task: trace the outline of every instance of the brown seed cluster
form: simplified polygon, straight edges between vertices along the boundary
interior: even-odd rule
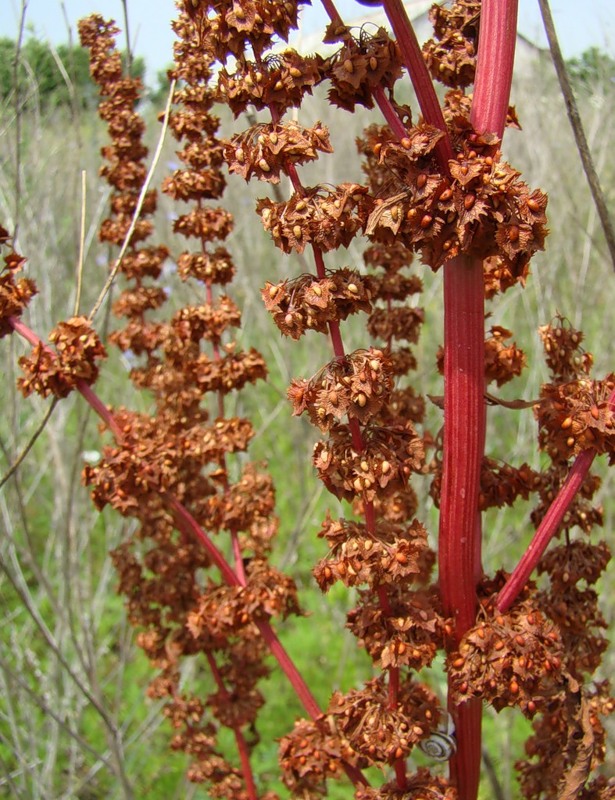
[[[24,278],[16,279],[16,275],[25,267],[26,259],[14,250],[9,232],[0,225],[0,250],[6,249],[3,255],[3,265],[0,274],[0,338],[12,333],[13,327],[7,322],[10,317],[20,317],[32,298],[38,291],[32,279]]]
[[[475,0],[459,0],[448,7],[434,5],[429,12],[430,20],[434,28],[435,39],[428,40],[423,47],[423,52],[427,66],[435,79],[452,88],[466,88],[474,82],[480,18],[480,3]]]
[[[432,775],[427,768],[422,767],[407,779],[407,786],[401,790],[395,781],[389,781],[379,788],[359,786],[355,794],[355,800],[406,800],[410,799],[415,800],[444,800],[457,800],[458,796],[457,789],[448,782],[444,777]]]
[[[391,764],[400,759],[405,759],[420,741],[429,737],[430,733],[436,729],[442,713],[435,694],[424,685],[409,679],[402,684],[396,706],[392,708],[388,700],[386,682],[381,677],[367,681],[362,689],[352,691],[344,695],[334,691],[327,712],[332,718],[336,729],[349,743],[354,750],[372,763]]]
[[[498,711],[507,706],[517,705],[525,715],[531,717],[539,710],[543,710],[553,697],[560,695],[564,688],[561,668],[563,661],[563,646],[559,629],[540,609],[540,603],[525,602],[506,615],[496,614],[480,621],[464,635],[457,650],[448,655],[448,670],[451,681],[461,700],[472,696],[485,698]]]
[[[386,196],[376,196],[367,221],[366,234],[376,242],[399,241],[411,250],[420,252],[423,262],[435,270],[450,259],[460,254],[497,259],[519,282],[525,279],[529,262],[535,252],[543,248],[546,232],[546,195],[539,190],[530,191],[518,172],[501,159],[497,140],[488,135],[482,136],[467,130],[459,132],[459,151],[456,159],[449,162],[450,175],[442,176],[434,156],[435,146],[444,134],[438,129],[420,123],[409,130],[407,136],[398,143],[389,140],[388,135],[378,136],[374,130],[363,146],[367,149],[371,144],[379,169],[393,174],[394,179]],[[381,184],[384,179],[378,178],[375,185]]]
[[[18,378],[18,386],[25,398],[34,392],[44,397],[51,394],[59,398],[65,397],[81,383],[91,385],[97,380],[99,373],[98,362],[108,354],[86,317],[75,317],[63,322],[59,323],[49,336],[49,340],[54,346],[54,350],[40,343],[35,346],[31,354],[20,358],[19,364],[26,377]]]
[[[347,424],[334,425],[329,432],[329,440],[315,444],[313,462],[321,479],[329,491],[339,498],[351,501],[356,497],[371,503],[377,495],[382,496],[404,487],[412,472],[420,472],[424,464],[424,449],[423,442],[411,422],[405,424],[385,427],[368,425],[363,430],[363,448],[360,452],[352,445]]]
[[[324,719],[316,723],[309,720],[300,720],[295,723],[293,731],[281,738],[279,749],[279,758],[285,784],[293,793],[294,797],[303,797],[326,796],[327,792],[326,780],[331,778],[335,779],[341,777],[341,765],[342,761],[355,766],[364,766],[364,760],[359,757],[348,743],[343,740],[333,726]]]
[[[373,94],[375,89],[387,89],[392,92],[395,82],[401,77],[402,71],[401,57],[397,44],[383,27],[374,31],[368,26],[361,27],[357,37],[349,27],[331,24],[327,30],[325,41],[333,43],[341,42],[341,46],[325,65],[326,73],[331,85],[328,94],[329,102],[352,113],[358,104],[370,108],[374,106]]]
[[[347,586],[369,585],[373,590],[382,585],[408,585],[414,582],[426,582],[433,563],[433,553],[428,546],[426,529],[415,519],[409,527],[382,519],[377,521],[375,533],[368,532],[365,524],[343,519],[332,520],[328,513],[318,535],[327,540],[331,551],[314,569],[314,574],[322,591],[327,591],[335,581],[340,580]]]
[[[310,379],[294,379],[288,390],[288,396],[293,406],[293,414],[298,415],[307,412],[310,421],[325,433],[347,416],[364,424],[376,417],[388,403],[393,385],[392,365],[387,353],[377,348],[370,348],[366,350],[357,350],[341,359],[332,360]]]
[[[389,605],[385,613],[378,601],[371,592],[361,592],[359,604],[348,614],[347,626],[366,650],[376,665],[382,669],[405,667],[417,671],[432,664],[438,650],[444,647],[445,623],[437,590],[433,587],[412,591],[405,587],[401,574],[390,589],[388,595]],[[403,550],[399,549],[396,554],[408,558]]]
[[[267,282],[261,293],[265,306],[282,334],[298,339],[308,330],[315,330],[321,333],[327,333],[329,323],[342,321],[352,314],[362,311],[368,312],[372,309],[371,302],[372,293],[369,282],[355,270],[348,268],[343,268],[327,272],[327,277],[319,280],[309,273],[274,284]]]
[[[305,128],[295,121],[291,121],[277,124],[259,123],[244,131],[234,135],[224,146],[224,157],[229,167],[229,171],[240,175],[247,181],[254,177],[274,184],[280,182],[280,173],[285,171],[288,164],[299,165],[318,159],[318,152],[327,153],[333,152],[329,139],[329,132],[319,121],[311,128]]]
[[[277,202],[265,197],[257,202],[257,211],[261,217],[264,229],[271,234],[274,244],[286,253],[293,251],[301,254],[309,243],[326,252],[343,247],[348,247],[351,241],[364,224],[363,206],[366,189],[358,184],[346,183],[335,187],[323,185],[306,188],[294,193],[288,201]]]
[[[193,6],[173,24],[177,35],[175,76],[181,80],[169,126],[182,148],[177,155],[184,164],[163,182],[163,190],[177,202],[194,204],[175,220],[174,230],[197,243],[177,258],[179,278],[193,281],[197,302],[179,309],[165,322],[160,313],[169,292],[147,281],[159,278],[161,263],[170,256],[166,247],[136,248],[151,230],[150,224],[138,226],[122,268],[132,283],[115,302],[114,311],[129,322],[111,338],[122,349],[143,360],[131,370],[134,384],[151,392],[156,410],[151,416],[120,410],[115,415],[123,439],[105,448],[99,464],[85,468],[84,477],[99,508],[108,503],[140,524],[133,535],[112,554],[132,623],[140,629],[139,643],[160,673],[150,684],[149,695],[166,700],[165,713],[175,731],[171,747],[190,755],[189,780],[207,784],[212,797],[246,797],[245,773],[223,759],[217,740],[220,725],[230,728],[248,750],[255,744],[250,734],[264,700],[256,684],[268,674],[258,622],[299,612],[294,582],[269,566],[266,560],[277,530],[272,479],[257,465],[244,460],[241,469],[233,470],[227,460],[235,453],[245,453],[254,432],[248,420],[224,416],[224,396],[267,375],[263,359],[255,350],[239,352],[231,336],[241,322],[240,311],[228,294],[216,293],[216,285],[228,285],[235,271],[229,251],[219,243],[232,231],[232,219],[226,210],[212,205],[224,189],[222,144],[215,137],[218,121],[212,116],[211,59],[202,50],[205,21]],[[104,173],[118,190],[112,197],[112,219],[105,224],[104,237],[119,244],[128,227],[145,172],[142,147],[128,153],[120,147],[112,153],[113,167]],[[94,76],[106,76],[101,88],[107,96],[129,83],[104,63],[120,64],[113,44],[114,26],[96,17],[82,24],[86,44],[91,48]],[[232,541],[234,579],[220,582],[207,572],[213,563],[202,543],[167,510],[169,498],[184,505],[205,536],[226,533]],[[201,698],[180,689],[183,658],[198,656],[213,673],[214,690]],[[118,131],[126,119],[141,131],[136,114],[116,105]],[[153,196],[147,195],[145,213],[154,211]],[[156,311],[156,321],[147,318]]]

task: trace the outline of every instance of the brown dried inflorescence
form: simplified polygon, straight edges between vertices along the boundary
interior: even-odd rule
[[[36,345],[31,354],[20,358],[19,363],[26,376],[18,380],[18,386],[25,398],[34,392],[44,397],[51,394],[59,398],[65,397],[80,384],[90,385],[95,382],[99,374],[98,362],[106,356],[106,351],[97,334],[85,317],[75,317],[63,322],[59,323],[49,336],[49,340],[56,348],[52,349],[40,343]]]

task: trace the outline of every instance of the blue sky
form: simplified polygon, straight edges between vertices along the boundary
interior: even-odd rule
[[[552,12],[565,56],[573,57],[594,44],[615,56],[615,24],[612,0],[551,0]],[[131,37],[134,52],[145,57],[150,80],[171,61],[173,36],[168,22],[174,13],[174,0],[128,0]],[[94,11],[115,19],[121,25],[123,13],[121,0],[27,0],[26,20],[40,38],[49,38],[55,45],[68,40],[66,17],[75,32],[77,19]],[[545,41],[537,0],[520,0],[519,28],[522,33],[537,44],[544,45]],[[16,37],[22,0],[0,0],[3,11],[8,7],[8,13],[0,14],[0,36]],[[313,0],[313,7],[304,9],[306,34],[321,27],[326,17],[318,0]],[[346,21],[365,15],[367,9],[353,0],[338,0],[337,7]]]

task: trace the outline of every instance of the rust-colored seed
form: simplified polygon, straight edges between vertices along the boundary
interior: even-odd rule
[[[411,140],[407,137],[405,137],[401,139],[400,143],[403,148],[407,150],[409,150],[410,149],[412,145]]]
[[[346,566],[343,562],[339,562],[337,565],[337,569],[338,573],[342,576],[346,574]]]
[[[505,646],[505,642],[502,640],[497,640],[494,646],[495,650],[498,651],[502,650]]]
[[[344,62],[343,66],[346,72],[350,73],[351,75],[354,71],[354,67],[353,63],[351,59],[346,59]]]
[[[404,553],[398,552],[395,554],[395,558],[399,564],[406,564],[408,560],[406,555]]]
[[[403,655],[406,650],[406,646],[404,642],[398,642],[397,645],[397,651],[399,655]]]
[[[284,87],[283,82],[280,80],[279,80],[275,83],[274,88],[274,90],[277,91],[281,91]]]
[[[327,580],[331,579],[332,575],[332,571],[331,570],[328,566],[324,568],[324,573],[325,577]]]
[[[566,443],[568,447],[573,447],[575,443],[575,438],[572,436],[568,438]]]
[[[465,176],[466,176],[469,170],[468,166],[464,164],[465,165],[462,165],[460,170],[462,175]]]
[[[571,427],[573,421],[571,417],[568,417],[564,419],[564,420],[561,424],[561,428],[565,430]]]
[[[372,71],[376,70],[378,63],[377,59],[373,56],[371,56],[369,60],[369,66]]]
[[[527,202],[527,205],[530,210],[535,213],[539,211],[540,209],[540,205],[535,199],[530,197]]]
[[[519,229],[517,225],[511,225],[508,230],[508,235],[509,241],[513,243],[519,240]]]
[[[299,78],[303,75],[302,74],[301,70],[296,67],[290,67],[289,70],[290,75],[294,78]]]
[[[376,157],[378,157],[380,153],[382,148],[382,144],[381,142],[377,142],[373,147],[373,152]]]
[[[461,668],[464,664],[465,663],[465,659],[463,657],[459,657],[453,661],[453,667],[457,669]]]
[[[424,173],[420,173],[417,178],[416,183],[418,188],[421,189],[426,185],[427,181],[427,175]]]
[[[592,406],[590,413],[592,417],[594,420],[598,420],[600,415],[599,410],[597,406]]]
[[[431,225],[433,221],[433,217],[429,214],[425,214],[422,218],[420,222],[420,226],[423,230],[427,228]]]
[[[476,198],[474,194],[470,193],[465,195],[464,200],[464,206],[466,210],[470,210],[473,206],[475,203]]]
[[[396,759],[400,759],[403,757],[404,753],[403,749],[401,747],[397,747],[396,751],[395,752],[395,757]]]
[[[515,642],[520,646],[524,646],[525,644],[525,640],[523,636],[519,634],[518,633],[515,637]]]
[[[338,393],[334,390],[333,390],[329,392],[328,398],[332,405],[337,405],[338,403]]]
[[[530,714],[534,714],[536,711],[536,705],[534,701],[530,700],[527,704],[527,709]]]
[[[510,681],[509,686],[510,692],[514,695],[518,694],[519,692],[519,685],[517,681],[513,679],[513,680]]]
[[[293,233],[295,237],[295,238],[300,239],[302,238],[302,229],[300,225],[296,225],[294,226],[293,227]]]
[[[439,200],[445,202],[451,199],[453,194],[452,190],[450,188],[446,188],[441,194],[440,193]]]

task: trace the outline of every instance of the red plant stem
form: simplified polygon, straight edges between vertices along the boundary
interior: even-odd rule
[[[76,385],[77,389],[92,408],[103,420],[116,439],[121,441],[122,437],[122,432],[114,417],[109,410],[93,391],[90,386],[83,381],[78,381]],[[39,336],[17,317],[9,317],[8,322],[16,333],[21,336],[33,346],[40,346],[45,350],[55,356],[55,351],[41,340]]]
[[[444,368],[444,421],[443,474],[440,507],[439,558],[439,581],[445,613],[454,617],[456,641],[460,640],[464,632],[474,624],[476,607],[476,578],[481,551],[476,541],[480,471],[483,454],[486,408],[484,400],[484,284],[482,264],[480,260],[459,256],[444,266],[444,337],[445,345]]]
[[[477,64],[471,115],[471,121],[475,129],[481,133],[495,133],[501,138],[504,131],[509,104],[512,81],[516,38],[518,0],[483,0],[481,7],[480,30],[477,58]]]
[[[283,671],[288,678],[309,716],[315,720],[322,716],[322,712],[304,680],[267,620],[255,620],[255,623]],[[169,492],[160,496],[163,501],[174,514],[178,527],[186,533],[195,537],[202,543],[213,563],[218,567],[225,582],[232,586],[242,585],[239,577],[183,504]],[[79,390],[84,397],[113,433],[119,444],[122,439],[122,432],[111,412],[89,386],[84,384]],[[29,327],[16,317],[11,317],[7,319],[13,329],[33,346],[40,345],[53,352]],[[359,770],[342,761],[343,767],[351,781],[355,784],[361,783],[367,785],[367,781]]]
[[[244,781],[249,800],[258,800],[258,794],[251,767],[249,750],[244,736],[239,726],[237,725],[232,727],[238,752],[239,754]],[[226,703],[232,703],[232,699],[225,685],[214,657],[210,651],[206,651],[205,655],[216,684],[220,693],[225,699]]]
[[[454,617],[456,642],[474,624],[476,609],[475,587],[480,574],[481,528],[478,509],[481,465],[484,453],[486,416],[484,397],[484,285],[482,261],[461,257],[448,263],[444,268],[445,352],[444,446],[439,545],[439,565],[440,585],[445,612]],[[481,14],[481,29],[471,121],[477,131],[495,133],[501,138],[505,124],[513,72],[517,8],[517,0],[483,0]],[[449,691],[449,709],[454,719],[458,748],[450,764],[452,781],[457,787],[460,800],[473,800],[477,797],[480,777],[482,707],[479,699],[456,705],[453,693]]]
[[[581,487],[588,473],[596,454],[595,451],[585,450],[578,455],[563,485],[547,511],[537,530],[530,544],[499,594],[496,603],[498,610],[504,613],[508,610],[525,585],[552,538],[557,532],[560,524],[565,514]]]
[[[498,610],[504,612],[508,610],[525,585],[553,536],[557,531],[566,513],[588,474],[597,452],[588,449],[581,452],[577,457],[565,481],[537,529],[531,542],[521,559],[499,594],[496,603]],[[611,411],[615,413],[615,390],[610,396],[607,402]]]
[[[436,154],[444,173],[448,173],[448,161],[454,157],[449,136],[441,107],[414,31],[408,17],[402,0],[384,0],[384,7],[401,52],[403,61],[409,73],[423,117],[425,122],[444,131],[447,135],[436,145]]]

